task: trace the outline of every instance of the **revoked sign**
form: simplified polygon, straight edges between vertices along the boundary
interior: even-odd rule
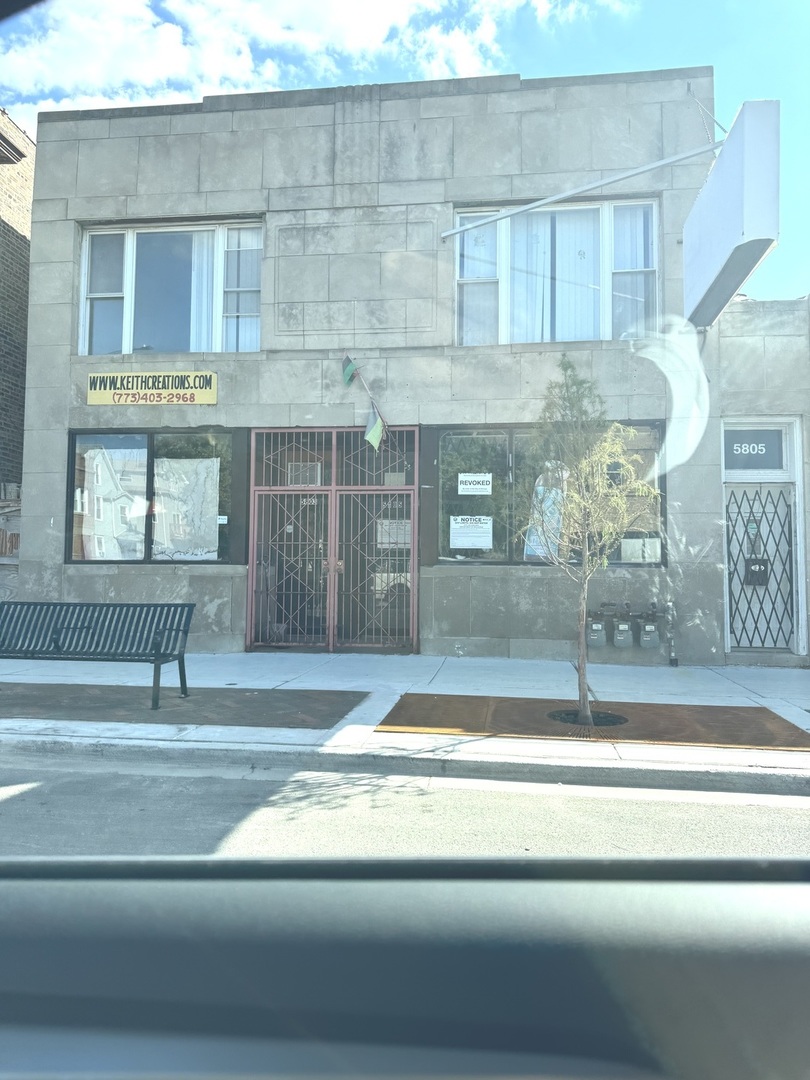
[[[492,495],[492,473],[458,473],[458,489],[457,493],[460,495]]]

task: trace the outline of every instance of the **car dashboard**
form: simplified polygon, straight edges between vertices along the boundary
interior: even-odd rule
[[[291,861],[202,859],[0,861],[0,1077],[114,1077],[561,1077],[806,1078],[810,1073],[810,865],[804,862],[531,860]]]

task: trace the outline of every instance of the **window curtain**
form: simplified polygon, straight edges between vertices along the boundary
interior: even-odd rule
[[[212,346],[214,245],[215,235],[213,231],[195,231],[193,235],[190,319],[190,351],[195,352],[210,350]]]
[[[650,269],[652,264],[651,207],[647,205],[614,206],[614,269],[618,271],[625,270]]]
[[[551,294],[552,238],[552,215],[547,213],[527,213],[511,218],[511,341],[520,343],[552,340]]]
[[[613,338],[619,338],[623,335],[640,335],[654,311],[655,275],[653,257],[652,210],[649,205],[614,206],[613,217]]]
[[[554,307],[555,321],[554,341],[597,340],[600,336],[600,222],[598,209],[582,209],[554,214],[556,228],[555,303]]]
[[[561,212],[536,212],[514,217],[511,222],[511,341],[516,342],[594,340],[600,336],[600,235],[599,212],[596,208]]]

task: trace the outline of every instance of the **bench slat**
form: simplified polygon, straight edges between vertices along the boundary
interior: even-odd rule
[[[195,604],[163,603],[148,604],[16,601],[0,601],[0,658],[144,662],[154,663],[153,708],[157,708],[160,665],[177,660],[180,669],[181,689],[186,697],[184,651]]]

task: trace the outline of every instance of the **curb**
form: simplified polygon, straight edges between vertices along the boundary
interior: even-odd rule
[[[0,756],[30,757],[39,765],[44,754],[64,763],[102,762],[136,766],[172,766],[201,771],[207,769],[238,769],[253,773],[283,768],[295,771],[327,771],[546,784],[737,793],[807,797],[810,790],[810,770],[747,766],[708,766],[698,769],[689,765],[650,763],[585,763],[486,758],[455,751],[450,754],[364,751],[355,749],[333,750],[296,746],[208,746],[158,741],[89,740],[17,734],[0,736]]]

